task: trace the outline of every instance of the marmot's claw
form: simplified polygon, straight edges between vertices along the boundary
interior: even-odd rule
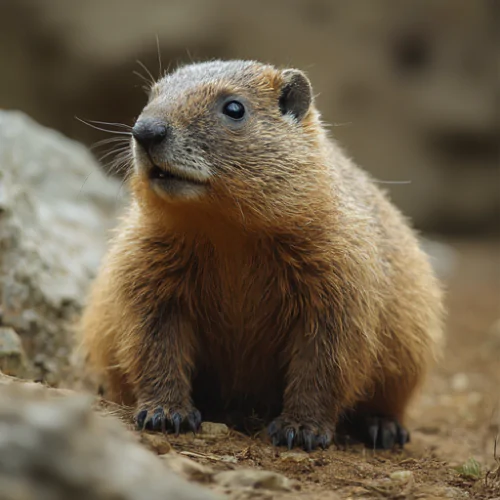
[[[197,409],[193,409],[188,415],[187,420],[188,418],[188,423],[190,428],[193,433],[197,433],[201,425],[202,419],[200,412]]]
[[[142,430],[145,428],[146,420],[148,412],[147,410],[142,410],[137,413],[137,414],[135,418],[136,426],[137,430]]]
[[[318,447],[327,448],[331,441],[332,433],[314,423],[305,422],[300,423],[285,417],[279,417],[269,425],[268,430],[273,445],[277,446],[281,445],[286,446],[291,449],[295,446],[300,446],[306,451],[310,452]]]
[[[409,441],[409,432],[403,427],[393,418],[378,416],[365,417],[369,439],[366,441],[366,445],[376,449],[392,449],[397,444],[402,447]]]
[[[144,430],[157,431],[174,433],[178,435],[182,432],[187,432],[191,431],[195,433],[198,431],[202,420],[200,412],[194,408],[185,409],[179,408],[169,408],[160,406],[152,410],[142,409],[137,413],[135,418],[137,430]]]
[[[165,413],[162,407],[160,407],[155,410],[151,419],[151,424],[152,430],[165,432],[165,424],[166,426],[165,417]]]
[[[303,434],[303,446],[306,451],[312,451],[315,443],[315,438],[313,434],[309,431],[304,429]]]
[[[410,436],[408,431],[395,419],[391,417],[369,414],[355,414],[349,416],[343,424],[345,428],[341,431],[342,440],[347,442],[351,438],[355,441],[362,441],[367,447],[375,449],[391,449],[398,444],[402,449],[406,443],[410,441]]]
[[[330,437],[326,435],[323,435],[319,437],[318,444],[322,449],[326,449],[329,445],[331,441],[331,439]]]
[[[294,440],[295,434],[293,428],[288,428],[286,431],[286,436],[287,446],[290,451],[293,447]]]
[[[180,434],[180,430],[182,421],[182,416],[178,413],[174,413],[171,418],[175,435],[177,436]]]
[[[399,445],[403,448],[405,444],[409,442],[410,440],[410,435],[406,428],[403,427],[398,425],[398,431],[397,435],[396,442]]]
[[[397,433],[397,429],[396,424],[392,421],[380,421],[379,425],[381,430],[381,444],[383,449],[392,449],[395,445]]]

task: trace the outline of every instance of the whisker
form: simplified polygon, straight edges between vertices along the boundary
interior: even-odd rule
[[[115,153],[115,157],[114,160],[119,161],[120,161],[126,158],[132,158],[132,154],[130,150],[128,148],[125,148],[121,149],[116,149],[109,152],[110,153]],[[108,153],[105,154],[108,155]]]
[[[109,163],[106,167],[109,173],[113,173],[118,174],[124,173],[127,174],[130,170],[131,165],[132,167],[133,158],[130,151],[124,151],[117,153],[116,157]]]
[[[112,130],[108,130],[97,126],[84,120],[79,118],[80,117],[75,116],[76,119],[86,125],[94,129],[108,133],[128,136],[132,136],[131,132],[124,132]]]
[[[89,173],[85,178],[79,190],[77,197],[81,196],[82,190],[87,181],[91,175],[91,173]]]
[[[86,120],[89,122],[95,124],[105,125],[116,126],[122,128],[129,129],[127,130],[132,130],[133,127],[129,125],[115,122],[108,122],[93,120]]]
[[[159,38],[158,34],[156,34],[157,53],[158,57],[159,71],[159,78],[161,78],[163,77],[162,66],[161,54]]]
[[[109,151],[100,157],[99,156],[98,160],[100,163],[106,158],[110,156],[115,155],[121,154],[127,151],[129,149],[127,148],[123,148],[118,150],[112,149],[114,150]]]
[[[353,126],[353,122],[336,122],[332,123],[326,122],[321,121],[321,124],[324,128],[329,129],[339,127]]]
[[[412,182],[411,180],[401,181],[387,181],[374,179],[373,181],[376,183],[383,184],[389,184],[400,185],[411,184]]]
[[[130,142],[128,138],[120,137],[111,137],[113,138],[109,138],[98,141],[92,145],[90,147],[91,152],[92,151],[100,147],[110,144],[114,143],[118,143],[118,145],[121,143],[125,145],[129,146]]]
[[[148,79],[138,71],[133,71],[132,73],[142,79],[147,85],[148,86],[142,86],[142,89],[148,94],[151,89],[152,84],[149,79]]]
[[[145,64],[140,61],[141,60],[136,60],[136,61],[146,72],[150,79],[149,82],[152,87],[154,85],[156,80],[155,79],[150,71],[145,65]],[[147,79],[146,80],[147,82]]]

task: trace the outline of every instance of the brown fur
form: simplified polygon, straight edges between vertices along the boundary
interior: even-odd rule
[[[158,82],[143,115],[167,118],[177,133],[171,154],[189,145],[205,161],[212,173],[209,190],[204,196],[177,199],[165,197],[153,190],[144,172],[137,168],[131,175],[133,201],[118,230],[94,285],[83,319],[83,342],[92,368],[107,377],[110,399],[152,411],[160,405],[168,412],[186,411],[203,399],[202,413],[223,412],[236,400],[247,414],[255,405],[270,418],[282,411],[282,421],[293,427],[295,421],[331,436],[342,413],[354,407],[404,421],[405,409],[437,353],[441,336],[441,291],[409,225],[366,174],[351,163],[335,143],[328,139],[313,104],[300,123],[282,116],[277,105],[284,83],[280,70],[255,63],[212,63],[188,66]],[[220,91],[246,96],[252,107],[252,117],[242,130],[220,130],[208,109]],[[201,386],[198,393],[192,386],[197,375]]]

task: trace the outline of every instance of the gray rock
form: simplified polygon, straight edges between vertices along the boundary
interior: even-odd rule
[[[20,339],[16,332],[12,328],[4,327],[0,327],[0,371],[8,375],[21,377],[26,375],[27,366],[25,353]]]
[[[60,395],[56,397],[41,385],[13,383],[0,386],[0,499],[5,500],[86,500],[90,498],[97,500],[216,500],[216,496],[196,485],[191,484],[167,469],[158,457],[141,446],[130,432],[115,417],[92,414],[89,398],[78,396],[65,397]]]
[[[0,295],[1,313],[0,324],[13,327],[20,336],[28,356],[36,366],[38,375],[53,383],[61,379],[71,350],[72,323],[81,309],[90,280],[95,273],[106,244],[108,230],[113,226],[120,203],[120,183],[106,178],[87,150],[81,145],[37,124],[21,113],[0,111]]]

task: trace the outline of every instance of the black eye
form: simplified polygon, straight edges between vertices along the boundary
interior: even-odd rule
[[[224,105],[223,109],[223,113],[229,117],[234,120],[241,120],[245,114],[245,110],[244,105],[237,101],[230,101]]]

